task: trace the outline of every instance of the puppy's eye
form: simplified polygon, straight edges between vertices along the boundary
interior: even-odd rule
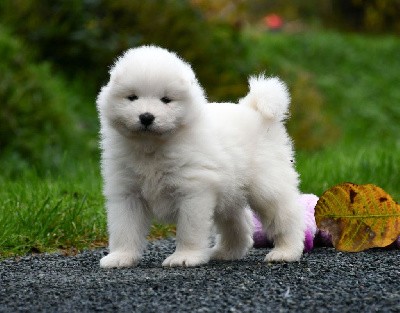
[[[171,99],[167,97],[164,97],[160,99],[162,102],[166,104],[171,102],[172,100]]]
[[[130,101],[134,101],[138,99],[139,98],[135,95],[131,95],[126,98]]]

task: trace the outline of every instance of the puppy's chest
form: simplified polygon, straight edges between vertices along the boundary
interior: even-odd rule
[[[148,174],[144,175],[137,176],[137,185],[142,195],[146,201],[150,201],[153,199],[162,197],[163,198],[170,198],[175,190],[171,183],[171,178],[163,173],[157,172],[149,172]]]
[[[141,173],[136,172],[136,187],[139,191],[142,198],[145,202],[147,206],[153,213],[157,217],[161,219],[169,219],[169,215],[174,214],[177,197],[177,189],[174,183],[174,175],[169,172],[160,169],[156,167],[152,167],[140,172]]]

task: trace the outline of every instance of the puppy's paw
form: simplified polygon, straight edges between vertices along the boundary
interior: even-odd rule
[[[273,249],[266,255],[265,262],[292,262],[300,260],[302,254],[302,250],[283,248],[279,247],[280,248],[275,248]]]
[[[249,249],[240,249],[242,250],[234,249],[227,249],[221,248],[223,249],[217,249],[213,250],[211,258],[215,260],[227,260],[225,261],[232,260],[238,260],[243,258],[246,254],[248,250]]]
[[[252,246],[253,245],[253,241],[250,237],[250,239],[240,245],[226,245],[216,244],[212,249],[212,253],[211,258],[215,260],[238,260],[244,258],[247,253]]]
[[[173,253],[173,254],[166,258],[162,264],[162,266],[167,267],[176,267],[180,266],[187,267],[192,267],[200,265],[205,264],[209,261],[210,257],[208,251],[200,250],[202,251],[178,251]]]
[[[124,252],[113,252],[103,257],[100,261],[100,267],[105,268],[114,268],[131,267],[136,266],[140,260],[141,259],[137,257],[136,258],[134,253]]]

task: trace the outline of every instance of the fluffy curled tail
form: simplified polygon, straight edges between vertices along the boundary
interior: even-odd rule
[[[281,121],[285,120],[287,116],[290,102],[290,96],[286,84],[276,77],[265,77],[263,74],[258,76],[251,76],[249,79],[249,86],[250,90],[246,97],[240,100],[239,104],[248,106],[256,110],[265,118],[270,120]]]

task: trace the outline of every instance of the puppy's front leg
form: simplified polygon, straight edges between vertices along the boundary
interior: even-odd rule
[[[192,267],[207,263],[209,261],[210,257],[209,239],[212,221],[211,221],[214,208],[216,204],[215,197],[212,193],[204,192],[202,193],[187,197],[183,200],[179,211],[177,224],[176,247],[176,251],[165,260],[161,265],[170,267],[179,266],[183,266]]]
[[[108,225],[109,235],[109,244],[110,254],[102,258],[99,265],[104,268],[127,267],[135,266],[140,261],[146,242],[146,238],[150,225],[150,218],[141,201],[133,196],[128,197],[121,197],[117,199],[108,199],[107,204]]]

